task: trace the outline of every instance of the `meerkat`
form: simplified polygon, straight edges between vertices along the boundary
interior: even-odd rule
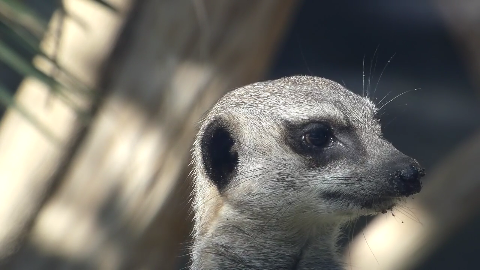
[[[389,142],[383,138],[375,104],[368,99],[351,92],[337,83],[323,78],[307,76],[294,76],[271,81],[255,83],[227,93],[209,112],[202,123],[193,147],[194,181],[193,201],[194,223],[191,269],[344,269],[338,253],[337,240],[341,226],[353,218],[388,211],[402,198],[419,192],[424,171],[418,162],[402,153]]]

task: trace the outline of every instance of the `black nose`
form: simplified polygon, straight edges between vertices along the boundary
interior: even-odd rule
[[[425,170],[416,163],[413,163],[402,169],[395,172],[395,175],[399,183],[398,188],[401,195],[406,196],[412,195],[417,193],[421,191],[422,185],[421,179],[425,174]]]

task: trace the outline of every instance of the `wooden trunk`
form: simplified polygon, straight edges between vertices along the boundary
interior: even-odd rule
[[[188,177],[191,145],[201,116],[224,93],[237,87],[261,79],[277,47],[297,2],[291,0],[234,1],[166,0],[111,1],[120,13],[97,14],[95,7],[79,9],[86,1],[65,0],[67,10],[72,16],[61,37],[64,44],[58,58],[61,65],[84,53],[72,66],[65,65],[92,88],[97,89],[91,98],[71,96],[77,105],[88,114],[81,117],[39,83],[24,84],[16,99],[30,108],[54,133],[58,140],[53,144],[14,111],[9,112],[2,123],[0,137],[0,192],[4,201],[0,210],[0,223],[5,225],[0,231],[0,256],[5,268],[14,269],[169,269],[177,267],[188,246],[188,235],[190,230],[189,203],[190,181]],[[91,46],[97,38],[107,40],[97,46]]]

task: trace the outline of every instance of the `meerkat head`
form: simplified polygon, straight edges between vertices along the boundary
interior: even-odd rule
[[[420,179],[425,173],[415,160],[403,154],[383,137],[375,105],[367,98],[354,94],[335,82],[317,77],[298,76],[257,83],[240,88],[225,95],[207,115],[197,136],[194,148],[194,160],[196,177],[194,206],[197,233],[201,234],[216,217],[228,210],[247,215],[269,212],[309,224],[318,220],[382,212],[392,208],[399,199],[419,192],[421,188]]]

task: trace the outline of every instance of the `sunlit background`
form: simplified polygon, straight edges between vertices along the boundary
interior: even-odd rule
[[[480,136],[480,52],[480,1],[356,0],[317,1],[271,0],[246,1],[234,0],[66,0],[62,1],[0,0],[0,96],[2,120],[0,127],[0,269],[178,269],[188,266],[191,222],[190,203],[190,148],[202,115],[227,91],[255,81],[301,74],[325,77],[337,81],[358,94],[368,94],[381,108],[384,135],[401,151],[417,159],[427,170],[423,191],[398,211],[376,218],[361,219],[355,229],[347,227],[346,234],[353,232],[359,236],[352,242],[344,239],[345,260],[350,269],[475,269],[480,267],[477,259],[480,221]]]

